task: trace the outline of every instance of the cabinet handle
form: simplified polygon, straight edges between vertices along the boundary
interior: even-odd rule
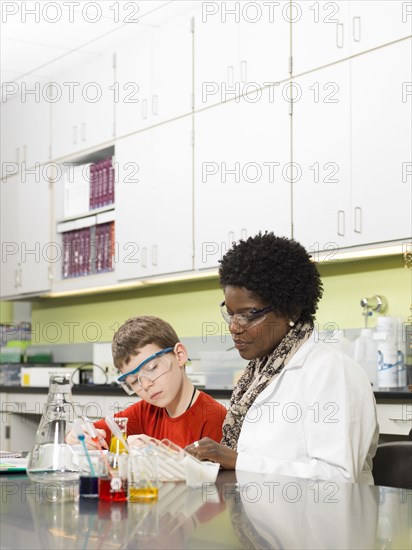
[[[53,270],[52,266],[49,266],[48,269],[48,278],[51,282],[53,279]]]
[[[354,232],[357,233],[361,233],[362,231],[362,209],[359,207],[355,207],[354,214]]]
[[[86,123],[81,123],[81,141],[85,142],[86,140]]]
[[[152,248],[152,265],[157,267],[158,255],[158,249],[157,245],[153,245]]]
[[[336,46],[339,48],[343,48],[344,42],[344,27],[343,23],[337,23],[336,28]]]
[[[23,147],[23,155],[22,162],[25,163],[27,162],[27,147],[25,144]]]
[[[142,102],[142,117],[143,119],[147,119],[147,99],[143,99]]]
[[[156,116],[158,115],[158,95],[153,95],[152,98],[152,114]]]
[[[360,16],[357,16],[353,17],[353,39],[356,43],[361,41],[361,18]]]
[[[234,67],[232,66],[228,66],[227,75],[228,86],[233,87],[234,83]]]
[[[406,419],[401,418],[397,418],[389,417],[389,420],[397,422],[408,422],[408,420]]]
[[[142,254],[141,259],[142,267],[145,268],[147,267],[147,247],[143,247],[142,250]]]
[[[77,126],[73,126],[72,142],[75,146],[77,143]]]
[[[343,210],[338,210],[338,224],[337,233],[338,235],[343,237],[345,233],[345,214]]]
[[[231,231],[228,234],[228,240],[229,248],[231,248],[232,244],[235,240],[234,233],[235,232]]]
[[[247,238],[247,230],[248,229],[244,228],[242,229],[241,230],[241,239],[246,240]]]
[[[19,284],[18,286],[18,270],[15,270],[14,286],[14,288],[18,288]]]
[[[244,83],[248,82],[247,81],[247,62],[248,61],[245,60],[241,61],[241,81]]]

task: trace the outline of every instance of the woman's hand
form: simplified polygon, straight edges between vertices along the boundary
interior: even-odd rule
[[[237,452],[226,446],[220,444],[211,439],[206,437],[189,445],[185,449],[186,451],[200,460],[207,460],[218,463],[223,469],[234,470],[236,466]]]
[[[71,445],[75,445],[80,443],[76,433],[72,429],[66,436],[66,443]],[[99,435],[99,440],[100,446],[104,449],[108,449],[108,445],[105,438],[106,434],[105,430],[101,429],[95,429]],[[98,443],[94,440],[87,434],[85,438],[86,448],[93,450],[98,450],[99,448]]]

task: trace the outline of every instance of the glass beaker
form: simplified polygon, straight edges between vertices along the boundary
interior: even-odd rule
[[[158,496],[158,487],[159,483],[158,468],[158,456],[153,450],[146,448],[140,451],[136,451],[129,455],[128,472],[128,497],[130,502],[148,502],[157,500]]]
[[[36,435],[35,443],[30,456],[27,469],[28,477],[36,482],[45,483],[57,481],[61,483],[70,483],[78,480],[79,476],[78,467],[75,460],[75,456],[71,446],[65,443],[65,436],[68,429],[67,423],[73,423],[76,416],[72,400],[70,375],[58,373],[50,373],[49,390],[48,396]]]
[[[113,419],[120,429],[122,433],[123,440],[119,440],[112,432],[110,444],[110,453],[117,455],[127,453],[127,450],[122,442],[127,440],[127,428],[128,418],[124,417],[114,417]]]

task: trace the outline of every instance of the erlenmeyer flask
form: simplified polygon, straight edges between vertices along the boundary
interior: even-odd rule
[[[32,450],[27,469],[27,474],[32,480],[42,483],[47,483],[55,481],[66,483],[77,481],[79,477],[78,466],[74,460],[74,453],[70,445],[65,443],[65,435],[69,430],[68,423],[72,423],[76,417],[71,392],[70,374],[50,373],[49,392],[47,402],[44,409],[36,435],[35,444]]]

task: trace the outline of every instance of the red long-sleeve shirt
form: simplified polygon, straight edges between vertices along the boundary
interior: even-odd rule
[[[160,440],[167,438],[182,448],[204,437],[208,437],[220,443],[222,436],[222,426],[226,413],[226,408],[208,395],[200,391],[195,403],[183,414],[175,418],[169,417],[165,408],[158,407],[150,404],[143,400],[139,401],[113,416],[118,417],[128,417],[127,435],[144,434]],[[110,443],[111,432],[104,420],[95,422],[95,428],[106,430],[106,442]]]

